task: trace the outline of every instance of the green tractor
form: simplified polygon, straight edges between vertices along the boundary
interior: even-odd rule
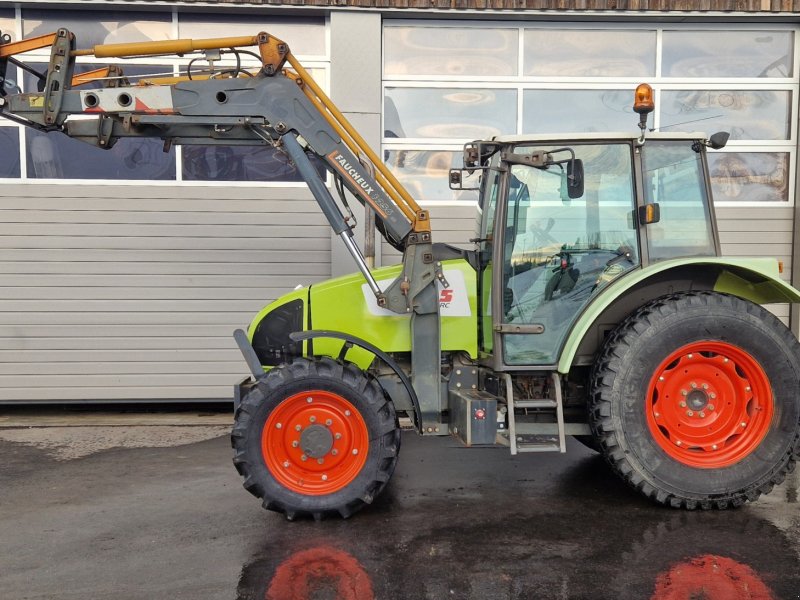
[[[800,348],[794,335],[761,304],[800,302],[800,293],[782,280],[777,260],[721,257],[706,160],[707,147],[722,148],[728,135],[646,134],[647,114],[654,109],[651,88],[639,85],[634,98],[641,134],[503,137],[466,144],[463,169],[450,172],[450,185],[460,189],[472,178],[481,182],[473,250],[434,243],[428,212],[418,205],[289,51],[288,45],[264,32],[252,36],[78,47],[74,34],[63,28],[52,34],[18,42],[0,33],[0,78],[14,64],[39,78],[38,92],[0,96],[0,116],[44,133],[58,132],[108,150],[121,138],[152,137],[170,144],[271,147],[288,156],[361,273],[297,289],[261,310],[248,329],[234,334],[252,375],[235,387],[234,462],[248,490],[285,516],[338,514],[347,517],[373,500],[389,482],[399,456],[402,416],[422,435],[453,435],[467,446],[507,445],[511,453],[565,450],[565,436],[573,436],[603,454],[616,473],[647,497],[660,504],[691,509],[736,507],[769,491],[793,469],[800,452]],[[208,64],[199,75],[187,74],[130,81],[105,70],[76,72],[76,59],[205,54]],[[353,237],[353,222],[344,217],[348,193],[374,213],[377,231],[403,255],[400,265],[371,270]],[[29,50],[50,46],[48,69],[21,62]],[[235,67],[217,67],[219,54],[235,55]],[[254,56],[261,62],[256,70],[242,66]]]

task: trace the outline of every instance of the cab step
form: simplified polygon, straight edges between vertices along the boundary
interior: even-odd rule
[[[560,375],[554,371],[551,375],[555,398],[514,400],[512,380],[510,374],[504,374],[508,412],[508,444],[512,455],[527,452],[566,452],[566,435],[564,421]],[[556,408],[555,435],[528,435],[522,432],[518,433],[515,418],[515,408]]]

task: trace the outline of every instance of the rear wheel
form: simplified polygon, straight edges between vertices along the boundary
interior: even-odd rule
[[[722,508],[739,505],[769,491],[791,471],[800,452],[800,345],[788,329],[765,309],[735,297],[709,292],[670,295],[648,304],[627,319],[609,337],[592,374],[591,425],[604,454],[616,472],[647,497],[676,508]]]
[[[353,365],[325,358],[318,360],[301,359],[274,369],[246,395],[237,411],[232,436],[236,469],[245,477],[244,487],[262,500],[265,508],[285,513],[290,520],[305,513],[317,518],[333,513],[346,517],[372,501],[388,482],[394,470],[400,446],[400,433],[393,405],[386,399],[380,386]]]

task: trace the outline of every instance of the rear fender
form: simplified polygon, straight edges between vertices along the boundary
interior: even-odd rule
[[[625,303],[626,314],[658,296],[668,293],[700,289],[705,289],[733,295],[758,304],[800,302],[800,292],[780,278],[778,261],[771,258],[696,257],[664,261],[630,273],[606,288],[587,307],[572,328],[561,353],[557,369],[562,374],[569,373],[579,349],[593,351],[602,341],[603,331],[598,331],[597,325],[603,316],[612,313],[614,308]],[[601,320],[607,326],[606,319]]]

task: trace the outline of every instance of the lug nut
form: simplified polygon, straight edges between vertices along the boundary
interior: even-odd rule
[[[322,458],[318,458],[317,461],[317,463],[321,465],[322,464],[324,463],[324,459]]]
[[[709,389],[709,387],[707,383],[703,383],[702,386],[703,389],[705,390]]]
[[[321,477],[321,478],[323,481],[327,481],[328,477],[326,474],[323,474]]]
[[[327,419],[325,423],[326,425],[330,427],[332,425],[332,421],[331,419]]]
[[[348,417],[351,415],[351,411],[347,410],[345,410],[345,416],[349,416]]]
[[[338,450],[336,449],[332,449],[331,452],[332,455],[334,456],[338,455]]]
[[[705,418],[705,416],[706,416],[704,412],[700,412],[699,414],[700,418]]]
[[[312,415],[312,416],[309,417],[309,421],[312,423],[316,422],[316,417]]]
[[[313,398],[311,397],[307,397],[306,401],[309,403],[312,403],[313,402]]]
[[[691,388],[696,389],[698,387],[696,383],[695,382],[691,382],[690,384]]]
[[[290,465],[289,461],[284,461],[283,466],[286,468],[288,468]]]
[[[296,440],[292,442],[292,447],[297,448],[299,446],[299,442]]]
[[[282,428],[282,424],[281,423],[277,423],[276,425],[276,429],[280,429]]]
[[[357,455],[358,453],[358,449],[353,449],[352,452],[353,455]]]
[[[685,408],[687,406],[686,402],[682,401],[681,400],[680,404],[679,404],[681,408]]]
[[[691,417],[694,416],[694,412],[691,410],[689,410],[686,412],[687,416]]]
[[[715,408],[716,407],[712,404],[709,404],[707,407],[707,408],[709,411],[713,411]]]
[[[302,429],[301,424],[300,426],[299,424],[295,426],[295,430],[297,431],[301,431]]]
[[[307,457],[308,458],[304,453],[302,456],[301,454],[301,460],[303,461],[307,461]]]
[[[688,392],[685,390],[681,390],[681,395],[686,396],[688,395]]]

